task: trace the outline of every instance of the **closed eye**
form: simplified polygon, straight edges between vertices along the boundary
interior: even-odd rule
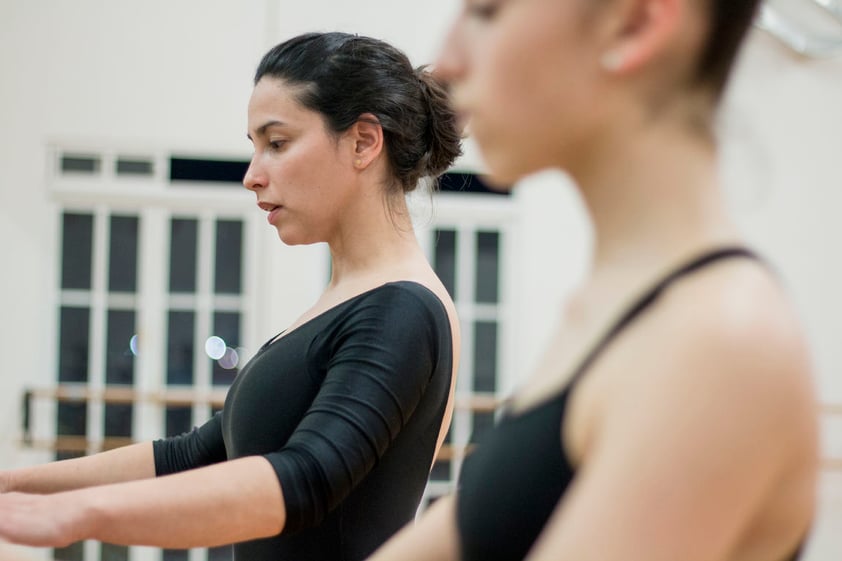
[[[492,19],[496,14],[500,6],[498,1],[491,0],[493,1],[479,2],[474,2],[467,7],[467,13],[474,18],[481,21],[487,21]]]

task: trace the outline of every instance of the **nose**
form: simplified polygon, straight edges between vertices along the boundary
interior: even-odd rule
[[[463,31],[462,27],[463,17],[458,17],[451,26],[442,45],[439,55],[434,65],[434,75],[441,81],[447,83],[457,81],[464,76],[465,68],[465,57]]]
[[[243,179],[243,184],[246,189],[253,191],[262,188],[266,186],[266,177],[257,160],[257,153],[251,159]]]

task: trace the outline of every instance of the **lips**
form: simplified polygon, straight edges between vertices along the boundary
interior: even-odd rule
[[[272,203],[259,201],[258,203],[258,207],[265,211],[269,213],[267,219],[270,224],[273,224],[279,212],[283,207]]]

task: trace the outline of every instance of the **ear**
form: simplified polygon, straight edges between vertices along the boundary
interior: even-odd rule
[[[686,0],[625,0],[619,3],[618,11],[613,19],[609,43],[602,55],[601,64],[606,71],[616,74],[628,74],[634,72],[656,60],[665,50],[671,47],[673,38],[679,32],[686,7]]]
[[[382,127],[376,116],[370,113],[363,113],[355,123],[347,132],[353,152],[352,157],[354,166],[358,169],[365,169],[378,157],[383,150],[384,140]]]

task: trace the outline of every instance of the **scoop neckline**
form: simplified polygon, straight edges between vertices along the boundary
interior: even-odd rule
[[[331,313],[338,311],[341,308],[375,292],[391,286],[402,285],[414,285],[420,287],[427,292],[434,296],[435,298],[446,311],[446,307],[438,295],[425,285],[418,281],[407,279],[389,281],[365,290],[346,299],[328,308],[297,326],[292,329],[285,329],[275,335],[262,345],[258,352],[263,352],[278,342],[297,332],[301,329]]]

